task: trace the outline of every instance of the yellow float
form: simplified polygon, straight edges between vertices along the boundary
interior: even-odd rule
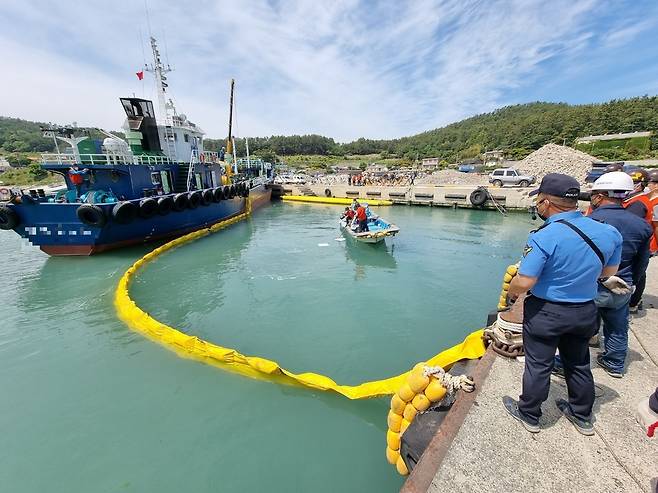
[[[287,201],[328,204],[341,205],[350,205],[354,199],[350,198],[330,197],[309,196],[288,195],[283,195],[280,199]],[[361,201],[368,204],[370,206],[388,206],[393,205],[393,202],[389,200],[377,199],[361,199],[357,198],[357,201]]]
[[[391,399],[390,408],[387,418],[388,429],[386,436],[386,457],[389,463],[396,466],[397,471],[402,475],[407,475],[409,471],[400,453],[401,439],[404,433],[414,420],[417,414],[426,411],[433,404],[441,400],[448,394],[453,394],[460,389],[469,392],[474,391],[474,382],[466,375],[453,376],[445,372],[442,367],[418,363],[407,375],[405,381]]]

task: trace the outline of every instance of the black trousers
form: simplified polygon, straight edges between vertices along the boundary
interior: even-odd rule
[[[588,341],[595,334],[597,327],[597,310],[593,301],[582,303],[557,303],[548,301],[529,295],[524,303],[523,338],[525,354],[525,365],[522,394],[519,398],[519,411],[529,421],[536,424],[541,416],[541,405],[548,397],[550,385],[550,377],[554,364],[556,348],[560,350],[560,355],[564,368],[570,406],[573,414],[580,419],[589,419],[594,401],[594,381],[591,373]]]

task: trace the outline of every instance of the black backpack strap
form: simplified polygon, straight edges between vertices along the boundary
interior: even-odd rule
[[[599,259],[603,267],[605,267],[605,259],[603,254],[593,241],[581,230],[577,227],[571,223],[563,219],[561,219],[554,222],[563,224],[567,226],[580,236],[595,253]]]

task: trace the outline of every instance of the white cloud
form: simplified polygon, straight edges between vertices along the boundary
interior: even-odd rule
[[[179,109],[201,125],[214,138],[226,133],[228,80],[236,77],[238,132],[243,135],[318,133],[345,141],[359,137],[386,138],[414,134],[515,100],[514,92],[537,82],[546,63],[577,55],[592,42],[591,18],[600,7],[590,0],[460,2],[445,0],[421,0],[405,3],[338,1],[331,2],[250,0],[241,2],[180,2],[151,0],[149,4],[152,29],[177,70],[169,78]],[[5,2],[0,8],[0,50],[5,74],[0,79],[0,114],[39,120],[85,123],[116,129],[124,118],[116,98],[131,93],[153,97],[152,85],[139,83],[133,74],[143,62],[139,36],[146,38],[146,23],[141,2],[125,0],[109,3],[95,0],[56,10],[43,0]],[[633,37],[618,31],[609,36],[621,43]]]

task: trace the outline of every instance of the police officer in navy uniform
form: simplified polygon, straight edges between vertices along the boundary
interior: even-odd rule
[[[597,294],[598,279],[614,275],[620,262],[622,242],[621,234],[612,226],[600,223],[586,217],[578,210],[579,184],[574,178],[563,174],[552,173],[545,176],[538,189],[529,194],[536,195],[536,212],[546,223],[530,234],[519,269],[510,286],[508,296],[512,302],[522,293],[529,291],[524,303],[523,337],[525,353],[525,364],[522,393],[517,401],[508,396],[503,397],[503,403],[507,411],[532,433],[540,432],[541,404],[547,399],[556,348],[560,351],[570,400],[557,399],[557,406],[578,431],[586,435],[595,434],[591,422],[591,413],[594,400],[594,384],[591,372],[588,342],[597,330],[597,309],[593,301]]]

